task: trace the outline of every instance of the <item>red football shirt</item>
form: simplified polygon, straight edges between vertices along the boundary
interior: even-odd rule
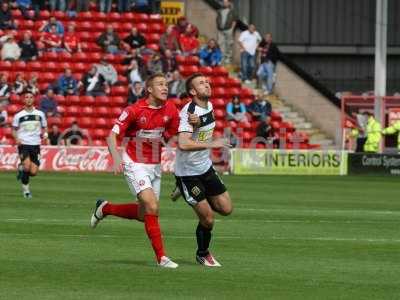
[[[64,36],[64,44],[66,44],[73,50],[75,50],[77,48],[78,44],[80,41],[79,37],[75,34],[77,33],[66,33]]]
[[[127,107],[121,114],[117,120],[112,130],[113,132],[122,137],[129,137],[130,139],[126,148],[126,152],[134,162],[153,164],[159,164],[161,160],[161,142],[162,138],[168,139],[177,134],[179,123],[179,114],[174,102],[168,100],[162,107],[153,107],[148,104],[148,99],[142,99]]]

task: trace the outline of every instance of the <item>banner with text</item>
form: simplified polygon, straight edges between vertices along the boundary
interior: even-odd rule
[[[172,24],[177,24],[178,17],[179,18],[183,16],[184,16],[184,5],[185,5],[183,1],[162,1],[160,6],[162,18],[163,18],[164,23],[169,25]]]
[[[348,171],[349,175],[395,175],[400,176],[400,155],[396,154],[371,154],[356,153],[352,154],[349,154],[348,161]]]
[[[231,155],[230,167],[233,174],[237,174],[256,175],[260,174],[271,175],[347,175],[347,151],[319,151],[297,150],[274,150],[252,149],[233,149]]]
[[[40,170],[51,171],[68,171],[105,172],[111,172],[113,167],[113,163],[107,147],[68,147],[46,146],[41,146],[41,160]],[[16,146],[0,146],[0,170],[16,170],[20,161]],[[175,150],[170,151],[163,148],[161,158],[162,172],[173,172],[174,161],[175,157]]]

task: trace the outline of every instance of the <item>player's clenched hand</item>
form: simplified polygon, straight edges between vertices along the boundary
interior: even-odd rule
[[[214,140],[211,142],[211,148],[232,148],[232,146],[227,139],[223,138],[219,138]]]
[[[200,117],[198,115],[194,114],[188,113],[188,120],[189,124],[190,124],[195,127],[199,127],[201,122],[200,121]]]

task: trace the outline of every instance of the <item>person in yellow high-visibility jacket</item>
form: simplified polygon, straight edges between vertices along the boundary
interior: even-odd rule
[[[377,121],[371,113],[367,112],[366,114],[368,115],[368,119],[366,127],[366,132],[367,139],[364,145],[364,152],[368,152],[375,153],[379,152],[380,148],[380,143],[382,136],[382,130],[380,122]]]
[[[400,151],[400,120],[392,123],[392,125],[384,129],[382,132],[385,135],[390,135],[398,133],[397,142],[397,146],[399,153]]]

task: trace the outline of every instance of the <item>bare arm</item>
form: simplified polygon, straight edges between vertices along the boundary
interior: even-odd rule
[[[187,151],[196,151],[209,149],[216,148],[221,148],[225,147],[229,148],[232,146],[224,139],[218,139],[208,142],[204,142],[196,141],[192,139],[192,133],[186,132],[180,132],[178,135],[178,146],[180,150]]]
[[[117,174],[119,172],[121,163],[122,162],[120,154],[118,151],[117,146],[117,142],[116,133],[115,133],[111,131],[110,134],[107,139],[108,148],[111,155],[113,159],[114,164],[113,165],[114,170],[114,174]]]
[[[17,145],[20,145],[21,143],[19,139],[18,140],[17,129],[15,128],[13,128],[12,131],[13,138],[15,139]]]

